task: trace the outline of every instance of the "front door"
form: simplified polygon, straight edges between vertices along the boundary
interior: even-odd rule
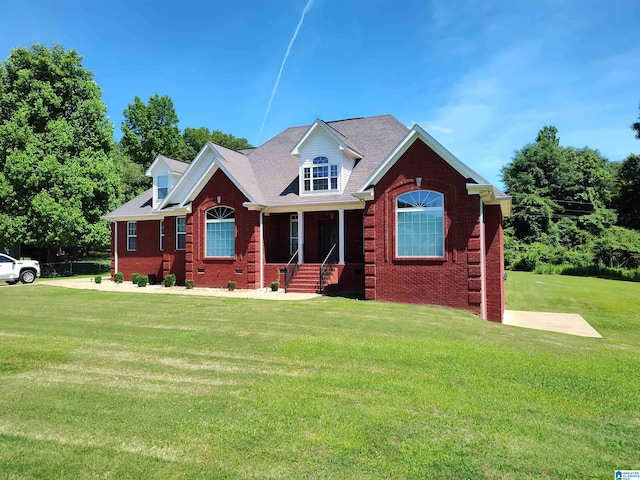
[[[319,220],[318,223],[318,251],[320,262],[323,262],[332,247],[337,241],[337,227],[335,221]]]

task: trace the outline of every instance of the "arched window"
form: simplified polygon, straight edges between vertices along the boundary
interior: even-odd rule
[[[396,208],[396,252],[398,257],[444,257],[444,196],[437,192],[426,190],[419,190],[406,193],[397,197]]]
[[[233,208],[221,206],[208,209],[205,216],[206,226],[206,247],[205,256],[210,257],[234,257],[235,253],[235,213]]]

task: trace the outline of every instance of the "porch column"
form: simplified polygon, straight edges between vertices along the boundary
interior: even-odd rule
[[[261,291],[264,287],[264,212],[262,209],[259,214],[259,253],[260,268],[259,270],[260,278],[259,287]]]
[[[304,244],[305,240],[304,235],[305,228],[304,227],[304,214],[302,211],[298,211],[298,264],[304,264]]]
[[[338,242],[339,248],[339,253],[338,262],[341,266],[345,264],[345,226],[344,209],[338,209],[338,228],[339,238]]]

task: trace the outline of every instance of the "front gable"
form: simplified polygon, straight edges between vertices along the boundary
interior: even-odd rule
[[[299,191],[301,195],[326,194],[343,193],[352,171],[358,160],[362,158],[362,154],[341,134],[319,119],[317,119],[290,152],[293,156],[298,157],[299,179]]]
[[[158,155],[144,174],[147,176],[152,177],[153,183],[152,191],[153,189],[152,203],[153,209],[157,209],[172,190],[187,167],[186,163],[171,159],[162,155]]]
[[[485,179],[472,169],[462,162],[421,127],[416,124],[403,139],[374,171],[354,194],[355,197],[364,200],[370,200],[374,198],[373,190],[375,186],[417,141],[421,141],[434,152],[466,181],[466,188],[469,195],[478,195],[483,199],[483,203],[493,205],[500,205],[503,215],[508,215],[511,207],[511,198],[494,187]],[[416,177],[415,182],[420,184],[422,177]]]
[[[186,208],[198,195],[217,171],[221,169],[224,173],[251,203],[259,203],[259,189],[245,156],[240,153],[207,142],[177,184],[171,193],[159,207],[166,208],[173,206],[180,208]]]

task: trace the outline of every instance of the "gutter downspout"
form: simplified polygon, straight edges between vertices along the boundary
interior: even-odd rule
[[[486,321],[487,317],[486,290],[486,269],[485,234],[484,213],[483,202],[483,197],[480,195],[480,232],[481,276],[481,318]]]
[[[114,222],[113,222],[115,226],[114,231],[115,240],[114,245],[114,275],[119,271],[118,266],[119,268],[118,245],[118,222],[116,221]]]

